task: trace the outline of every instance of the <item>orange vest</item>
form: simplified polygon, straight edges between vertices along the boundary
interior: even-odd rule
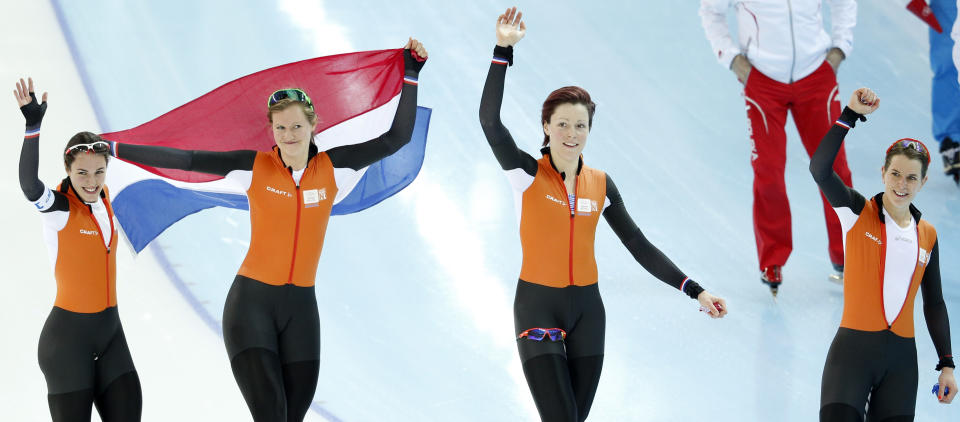
[[[919,287],[937,236],[933,225],[915,215],[919,249],[917,263],[905,301],[899,315],[891,322],[886,321],[883,299],[883,280],[887,240],[879,196],[867,201],[858,219],[846,236],[844,283],[844,305],[841,327],[864,331],[880,331],[888,329],[902,337],[914,338],[914,325],[913,321],[915,297]]]
[[[67,180],[57,187],[69,200],[69,215],[66,225],[57,232],[56,259],[54,270],[57,287],[57,293],[54,305],[69,311],[81,313],[95,313],[117,305],[116,290],[116,258],[117,232],[113,226],[113,211],[109,201],[109,193],[104,185],[101,198],[107,211],[110,222],[110,227],[101,228],[89,207],[77,195]],[[110,230],[111,236],[109,247],[104,246],[103,230]]]
[[[576,180],[576,198],[572,214],[569,206],[566,188],[560,174],[554,167],[547,153],[538,162],[539,167],[533,182],[523,193],[521,207],[520,233],[523,256],[520,280],[553,287],[565,287],[571,285],[585,286],[597,283],[598,275],[594,252],[595,233],[606,196],[606,176],[604,172],[582,165]]]
[[[318,153],[310,159],[298,187],[279,155],[278,150],[275,146],[272,152],[258,152],[252,171],[252,180],[247,194],[251,221],[251,237],[249,249],[239,271],[240,275],[271,285],[293,284],[298,286],[307,287],[314,285],[326,228],[337,191],[332,165],[326,152]]]

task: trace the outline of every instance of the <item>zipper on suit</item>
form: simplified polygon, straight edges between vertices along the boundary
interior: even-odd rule
[[[794,73],[796,58],[796,41],[794,32],[794,28],[792,16],[792,5],[791,0],[787,0],[789,21],[790,33],[791,37],[792,55],[791,67],[790,71],[790,75],[789,79],[790,83],[794,83]]]

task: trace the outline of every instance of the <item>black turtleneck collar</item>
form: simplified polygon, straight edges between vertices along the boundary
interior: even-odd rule
[[[308,149],[308,156],[307,163],[305,168],[309,166],[309,164],[313,157],[319,153],[319,150],[315,143],[311,139]],[[274,145],[272,148],[280,159],[283,164],[282,154],[278,146]],[[290,166],[286,166],[287,170],[292,172],[292,168]]]
[[[553,161],[549,146],[545,146],[540,149],[542,154],[549,157],[549,161],[553,169],[561,174],[561,178],[565,180],[565,173],[558,170],[556,166]],[[580,174],[583,166],[583,160],[582,155],[579,158],[577,170],[577,177]]]
[[[879,192],[873,199],[877,205],[878,218],[881,222],[885,224],[885,217],[883,213],[883,192]],[[909,206],[909,211],[912,216],[917,223],[920,221],[922,213],[911,203]]]

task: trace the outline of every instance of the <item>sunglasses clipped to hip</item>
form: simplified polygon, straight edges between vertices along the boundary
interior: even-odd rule
[[[541,341],[548,337],[552,341],[561,341],[565,339],[566,333],[563,329],[557,328],[541,328],[538,327],[525,330],[518,335],[518,339],[526,337],[530,340]]]

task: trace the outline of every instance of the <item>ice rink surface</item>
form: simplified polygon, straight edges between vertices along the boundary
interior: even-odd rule
[[[361,213],[332,218],[317,279],[323,346],[319,387],[309,419],[336,421],[505,421],[538,419],[513,346],[512,300],[521,258],[511,189],[485,142],[476,115],[494,41],[494,22],[507,4],[493,2],[389,1],[88,1],[2,2],[4,56],[0,79],[12,89],[16,77],[31,75],[52,96],[41,139],[41,179],[52,186],[63,177],[57,157],[65,140],[78,130],[113,131],[138,125],[238,77],[279,64],[333,53],[401,47],[409,35],[424,41],[431,58],[420,77],[419,104],[434,109],[424,167],[417,180],[397,196]],[[590,421],[816,421],[823,360],[841,318],[842,290],[829,282],[825,231],[817,190],[806,168],[809,162],[789,122],[787,179],[794,224],[794,253],[784,269],[784,283],[777,303],[759,282],[751,219],[750,147],[741,89],[733,74],[717,65],[700,25],[696,1],[677,2],[519,2],[529,27],[508,74],[502,118],[523,149],[534,154],[542,138],[538,119],[542,100],[556,87],[580,84],[599,103],[584,161],[611,174],[642,231],[696,281],[728,300],[731,314],[721,322],[707,319],[688,298],[650,276],[634,261],[606,225],[601,223],[596,248],[608,324],[604,371]],[[247,212],[217,209],[192,215],[172,227],[136,259],[125,249],[117,263],[121,316],[144,390],[144,420],[249,420],[247,410],[234,383],[218,331],[223,300],[250,240]],[[839,67],[840,96],[844,104],[855,87],[872,86],[884,100],[880,110],[851,134],[846,145],[855,187],[867,196],[879,191],[883,149],[894,139],[908,136],[930,141],[930,76],[926,27],[897,1],[861,1],[852,55]],[[54,284],[37,217],[15,181],[23,120],[10,97],[0,113],[0,127],[13,148],[4,154],[7,240],[0,245],[5,292],[0,299],[6,329],[1,349],[0,407],[8,420],[48,420],[44,382],[36,362],[36,340],[54,297]],[[941,163],[935,159],[917,205],[938,229],[945,298],[953,318],[954,350],[960,337],[960,189],[941,175]],[[928,390],[936,380],[936,357],[918,303],[916,317],[920,378],[916,421],[956,420],[960,409],[938,404]]]

